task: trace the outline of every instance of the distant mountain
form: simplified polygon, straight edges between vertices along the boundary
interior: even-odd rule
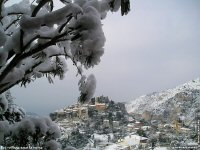
[[[195,115],[195,110],[197,110],[200,106],[200,78],[197,79],[181,85],[173,89],[169,89],[164,91],[151,93],[151,94],[144,95],[132,101],[126,105],[126,108],[129,113],[143,114],[147,112],[151,113],[151,115],[156,115],[156,116],[160,115],[162,117],[178,115],[184,117],[184,119],[189,120],[189,121],[193,119]]]
[[[26,112],[26,115],[29,116],[39,116],[39,115],[33,112]]]

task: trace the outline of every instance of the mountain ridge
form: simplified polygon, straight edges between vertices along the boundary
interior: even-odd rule
[[[200,78],[196,78],[198,79],[193,80],[178,86],[172,89],[164,90],[160,92],[155,92],[145,95],[141,96],[130,102],[126,105],[126,108],[129,113],[133,113],[142,114],[146,111],[148,111],[155,115],[159,115],[163,116],[165,112],[174,112],[178,113],[178,115],[182,114],[187,118],[185,119],[191,120],[195,114],[195,110],[199,108],[200,104]]]

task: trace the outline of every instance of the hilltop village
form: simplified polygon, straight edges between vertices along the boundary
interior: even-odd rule
[[[77,104],[69,106],[50,114],[50,117],[57,123],[58,123],[62,132],[62,136],[59,141],[63,147],[71,146],[81,150],[133,150],[142,149],[146,150],[150,149],[159,150],[166,150],[177,149],[183,147],[195,149],[199,149],[199,144],[200,134],[198,130],[200,126],[199,124],[200,116],[197,111],[195,118],[188,125],[184,121],[184,116],[177,115],[174,119],[167,119],[160,116],[153,116],[151,112],[146,111],[142,114],[132,113],[127,113],[125,103],[111,101],[108,97],[101,96],[92,99],[88,104]]]

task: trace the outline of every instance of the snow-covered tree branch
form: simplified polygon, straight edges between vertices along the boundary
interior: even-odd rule
[[[0,145],[7,146],[40,146],[46,149],[58,150],[59,146],[55,140],[61,135],[58,128],[49,118],[35,117],[25,117],[24,110],[15,105],[9,91],[9,89],[18,84],[25,86],[36,79],[45,76],[51,84],[53,81],[52,77],[58,76],[62,80],[67,70],[67,59],[71,60],[77,70],[77,75],[80,75],[79,87],[80,93],[79,101],[84,102],[90,100],[95,92],[96,82],[94,75],[86,77],[83,73],[83,69],[87,69],[93,67],[99,63],[104,52],[105,37],[102,28],[101,20],[104,19],[109,11],[115,12],[121,8],[121,14],[124,15],[128,13],[130,9],[129,0],[59,0],[64,4],[60,9],[54,10],[54,0],[38,0],[31,2],[28,0],[23,0],[19,3],[9,4],[9,0],[0,0]]]
[[[28,0],[23,0],[20,2],[12,5],[8,5],[6,0],[1,0],[0,3],[0,77],[0,94],[11,88],[15,85],[20,83],[24,85],[31,82],[31,81],[46,75],[51,83],[52,81],[51,77],[58,76],[62,79],[67,69],[67,65],[66,60],[69,59],[74,63],[80,75],[82,75],[82,68],[88,69],[96,65],[100,62],[100,59],[104,52],[105,37],[102,28],[101,20],[105,18],[108,11],[117,11],[121,7],[121,15],[127,14],[130,8],[129,0],[100,0],[102,1],[94,0],[69,0],[67,1],[61,0],[63,7],[54,11],[54,0],[38,0],[32,3]]]

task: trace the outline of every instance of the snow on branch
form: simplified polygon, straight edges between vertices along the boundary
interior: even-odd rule
[[[71,60],[77,69],[78,75],[83,75],[83,68],[87,70],[87,69],[99,64],[104,53],[105,37],[102,28],[101,20],[105,18],[108,11],[118,11],[121,6],[122,15],[127,14],[130,9],[130,5],[129,0],[73,0],[75,1],[68,0],[60,1],[65,5],[57,10],[53,10],[53,0],[38,0],[34,3],[30,3],[29,0],[23,0],[17,4],[7,5],[5,0],[0,2],[0,79],[0,94],[17,84],[25,85],[38,78],[45,76],[52,82],[52,77],[59,76],[62,80],[67,69],[67,65],[66,61],[67,59]],[[94,82],[90,81],[92,77],[88,78],[88,82]]]
[[[0,121],[0,131],[1,135],[3,135],[6,142],[4,142],[0,141],[2,145],[7,146],[18,146],[22,147],[31,146],[38,146],[43,148],[44,149],[49,149],[51,146],[55,148],[55,150],[59,148],[60,146],[55,140],[60,137],[61,133],[57,125],[48,118],[46,117],[25,117],[19,122],[14,123],[16,124],[10,124],[9,125],[7,121]]]
[[[80,94],[79,100],[81,103],[88,102],[93,96],[95,92],[96,88],[96,80],[94,75],[92,73],[90,76],[89,75],[87,79],[86,76],[82,76],[82,77],[79,82],[79,86]]]
[[[0,114],[2,114],[7,110],[8,106],[8,102],[5,96],[5,94],[0,94]]]

